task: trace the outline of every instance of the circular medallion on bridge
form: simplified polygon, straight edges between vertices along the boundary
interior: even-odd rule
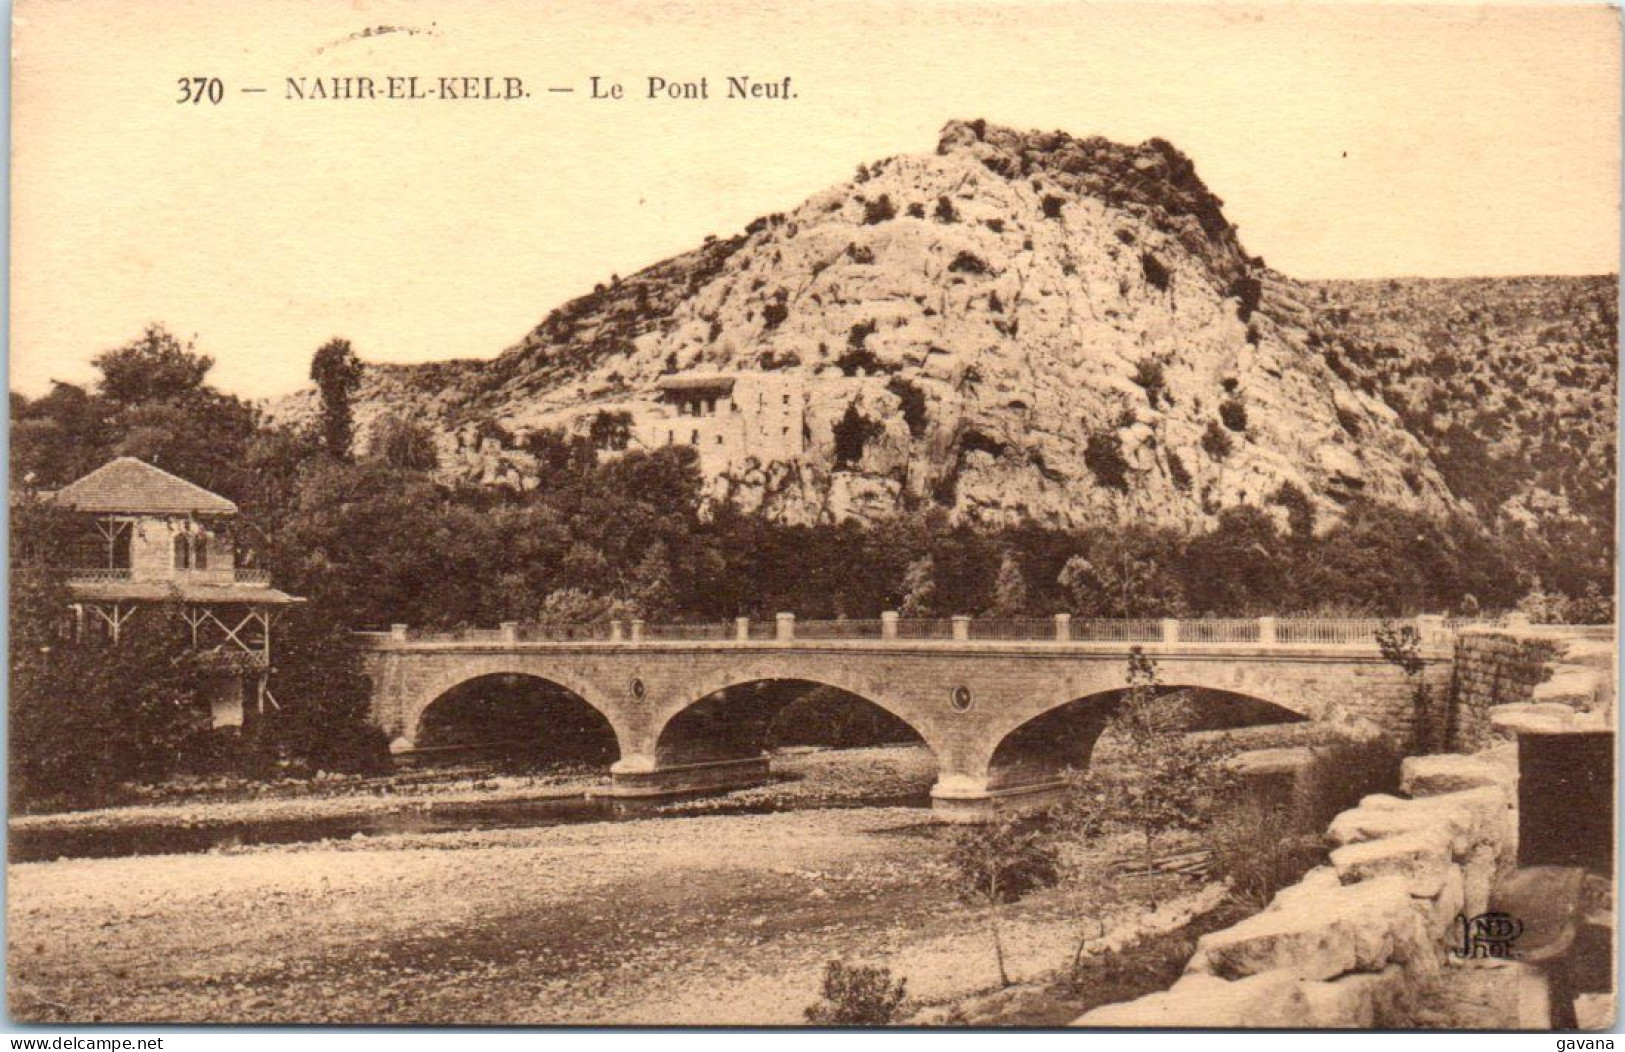
[[[641,701],[646,697],[647,691],[645,683],[639,677],[634,677],[630,682],[630,689],[634,698]]]
[[[962,712],[968,711],[972,705],[972,696],[968,687],[961,685],[953,688],[950,695],[950,704],[955,711]]]

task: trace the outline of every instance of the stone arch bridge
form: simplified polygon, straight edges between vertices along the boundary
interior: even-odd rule
[[[403,749],[414,746],[425,711],[448,692],[472,680],[495,675],[534,677],[571,693],[601,713],[615,733],[620,759],[611,767],[616,795],[651,796],[736,787],[765,780],[769,768],[759,735],[729,733],[735,725],[766,726],[748,686],[785,682],[832,687],[866,699],[913,727],[938,760],[933,806],[944,818],[970,816],[1007,803],[1028,802],[1058,788],[1065,767],[1083,765],[1127,679],[1128,658],[1134,646],[1153,659],[1163,688],[1199,688],[1268,703],[1296,718],[1404,732],[1412,722],[1412,685],[1375,643],[1376,621],[1212,621],[1043,622],[901,621],[802,623],[784,614],[774,623],[656,627],[636,622],[544,631],[510,623],[497,630],[418,635],[397,624],[389,633],[358,633],[373,686],[372,719]],[[1453,638],[1440,618],[1418,618],[1416,626],[1429,682],[1448,682]]]

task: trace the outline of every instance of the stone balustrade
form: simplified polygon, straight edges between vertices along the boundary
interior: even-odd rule
[[[475,629],[423,632],[395,624],[384,638],[398,642],[489,642],[494,634],[500,642],[620,643],[683,642],[758,644],[831,641],[918,642],[936,640],[961,643],[1038,642],[1170,645],[1234,645],[1375,648],[1378,631],[1386,626],[1411,625],[1425,647],[1448,647],[1464,623],[1447,624],[1443,617],[1427,615],[1405,620],[1264,617],[1253,619],[1083,619],[1062,612],[1049,618],[1003,619],[959,615],[945,619],[906,619],[895,611],[883,611],[878,619],[799,620],[793,612],[780,612],[768,623],[739,617],[727,622],[650,624],[640,619],[577,625],[550,625],[504,622],[499,630]],[[378,638],[380,633],[360,633],[363,637]]]

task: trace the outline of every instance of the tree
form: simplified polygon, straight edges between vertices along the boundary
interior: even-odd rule
[[[992,940],[1001,986],[1010,986],[1000,922],[1000,906],[1016,901],[1032,891],[1054,885],[1061,878],[1058,852],[1048,831],[1035,822],[1002,815],[987,823],[961,828],[952,837],[948,860],[957,877],[960,897],[984,908]]]
[[[390,414],[374,426],[369,448],[370,454],[398,468],[421,471],[432,471],[438,466],[438,457],[433,436],[429,429],[420,422]]]
[[[160,324],[149,324],[140,337],[121,347],[102,353],[92,363],[102,372],[101,393],[114,402],[125,404],[165,401],[184,395],[199,388],[214,363],[212,358],[197,353],[190,342],[183,344]]]
[[[1183,710],[1176,699],[1165,696],[1154,661],[1138,646],[1131,648],[1127,672],[1128,689],[1110,718],[1106,732],[1114,736],[1123,753],[1122,766],[1128,772],[1122,783],[1104,801],[1114,820],[1140,831],[1147,869],[1152,867],[1157,839],[1173,831],[1202,829],[1236,788],[1224,748],[1194,741],[1183,733]]]
[[[1224,509],[1212,531],[1194,538],[1186,545],[1183,575],[1191,605],[1197,612],[1232,617],[1278,612],[1287,595],[1285,546],[1269,514],[1253,506],[1240,506]]]
[[[1184,586],[1177,567],[1178,540],[1160,531],[1130,527],[1093,531],[1086,538],[1083,552],[1066,560],[1057,580],[1068,595],[1072,611],[1083,616],[1118,618],[1178,617],[1185,609]]]
[[[159,781],[180,767],[194,741],[209,726],[209,710],[202,691],[204,672],[197,655],[184,648],[178,612],[158,607],[144,609],[117,643],[75,639],[65,620],[67,591],[48,573],[14,574],[11,611],[12,651],[9,714],[11,788],[14,800],[25,808],[51,804],[94,805],[108,802],[114,790],[126,783]]]
[[[1013,551],[1006,551],[1001,561],[994,591],[994,604],[990,612],[995,617],[1019,617],[1027,613],[1028,599],[1028,589],[1020,564]]]
[[[860,465],[867,443],[884,434],[884,426],[878,422],[870,420],[857,410],[856,403],[851,403],[841,418],[834,426],[833,433],[835,452],[835,464],[838,469],[855,467]]]
[[[363,366],[355,354],[349,341],[341,338],[334,338],[320,348],[313,357],[310,374],[320,393],[322,430],[325,446],[329,455],[342,460],[350,459],[353,437],[353,414],[351,400],[361,381]]]
[[[274,703],[256,730],[260,752],[319,771],[375,772],[388,766],[386,735],[370,723],[371,685],[347,625],[319,607],[305,607],[279,617],[269,684]]]
[[[902,617],[916,618],[929,616],[934,612],[935,589],[933,560],[929,554],[909,562],[903,578],[904,595],[900,610]]]

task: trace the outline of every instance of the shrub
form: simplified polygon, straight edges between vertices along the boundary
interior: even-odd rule
[[[956,874],[961,897],[984,908],[993,941],[1001,985],[1009,986],[999,919],[999,906],[1016,901],[1033,891],[1056,884],[1061,876],[1058,850],[1053,837],[1037,824],[1000,816],[989,823],[960,829],[953,835],[947,860]]]
[[[937,221],[945,223],[953,223],[958,222],[959,216],[952,202],[945,194],[938,197],[934,211],[934,217]]]
[[[777,328],[788,316],[788,306],[783,302],[775,300],[766,304],[763,309],[764,328],[769,329]]]
[[[837,468],[847,467],[858,464],[868,442],[883,433],[884,426],[865,417],[856,409],[856,404],[851,404],[833,430]]]
[[[1248,322],[1260,303],[1262,291],[1262,284],[1258,279],[1250,275],[1244,275],[1234,279],[1228,293],[1239,300],[1238,315],[1241,321]]]
[[[1096,432],[1090,436],[1084,454],[1085,463],[1102,486],[1126,492],[1128,488],[1127,474],[1129,466],[1123,455],[1119,436],[1114,432]]]
[[[1272,502],[1287,509],[1289,527],[1293,536],[1302,540],[1309,540],[1313,535],[1316,515],[1314,507],[1304,492],[1292,482],[1283,482],[1271,498]]]
[[[833,362],[847,376],[857,376],[860,372],[871,375],[886,372],[894,372],[897,367],[887,365],[872,351],[865,346],[860,345],[855,347],[850,347]]]
[[[1167,454],[1169,473],[1174,484],[1180,491],[1187,491],[1191,488],[1192,478],[1181,457],[1174,450],[1169,450]]]
[[[369,446],[369,454],[397,468],[425,471],[434,470],[438,465],[438,456],[432,432],[423,422],[391,413],[374,425]]]
[[[1161,394],[1165,388],[1165,374],[1163,364],[1154,358],[1149,357],[1138,360],[1132,380],[1146,390],[1148,401],[1152,408],[1157,408]]]
[[[1065,201],[1061,196],[1048,194],[1043,197],[1041,204],[1045,219],[1060,219]]]
[[[854,324],[849,331],[848,340],[848,350],[856,350],[866,348],[866,342],[869,336],[873,335],[878,329],[877,323],[873,319],[860,323]]]
[[[907,210],[907,215],[913,218],[924,218],[924,206],[917,202],[908,205]]]
[[[887,194],[882,194],[879,198],[864,202],[864,224],[872,225],[891,220],[896,217],[896,208]]]
[[[1201,440],[1201,445],[1204,451],[1215,461],[1224,461],[1232,451],[1233,445],[1229,435],[1215,422],[1210,420]]]
[[[1142,269],[1145,280],[1159,290],[1166,291],[1169,286],[1171,276],[1169,271],[1155,256],[1148,252],[1143,252],[1141,256]]]
[[[1315,759],[1310,775],[1310,791],[1303,823],[1310,830],[1324,830],[1338,814],[1355,806],[1366,796],[1381,793],[1394,793],[1398,788],[1404,754],[1398,743],[1387,737],[1378,736],[1366,739],[1341,736],[1315,749]]]
[[[1238,398],[1230,398],[1221,403],[1219,410],[1220,417],[1226,428],[1235,432],[1245,432],[1248,425],[1247,413],[1244,404]]]
[[[1290,810],[1270,805],[1264,801],[1248,800],[1218,820],[1207,834],[1213,875],[1228,882],[1232,896],[1254,908],[1261,909],[1282,889],[1296,882],[1324,859],[1324,851],[1318,835],[1306,833]]]
[[[875,260],[873,250],[867,246],[860,246],[850,242],[845,251],[851,261],[860,264],[873,264]]]
[[[822,999],[805,1010],[805,1018],[810,1023],[822,1025],[856,1025],[877,1026],[889,1024],[895,1020],[906,997],[906,979],[899,979],[894,982],[889,968],[873,966],[849,966],[839,961],[831,961],[826,964],[822,986]]]
[[[961,251],[956,256],[947,269],[951,272],[956,273],[987,274],[990,269],[989,265],[979,257],[967,251]]]
[[[912,437],[919,438],[924,434],[928,417],[926,400],[923,391],[909,380],[894,376],[887,384],[887,390],[896,396],[899,400],[905,423]]]

